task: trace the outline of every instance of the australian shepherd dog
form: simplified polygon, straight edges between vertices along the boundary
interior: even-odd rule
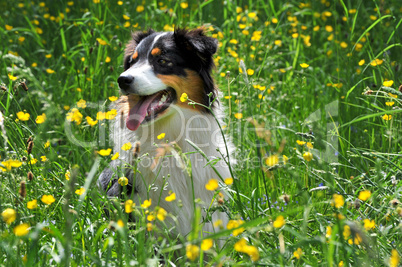
[[[173,32],[156,32],[152,30],[134,33],[125,50],[124,63],[124,71],[117,80],[121,91],[121,97],[111,105],[118,112],[110,136],[114,144],[114,153],[119,152],[119,159],[113,161],[108,168],[103,171],[98,180],[98,185],[111,197],[118,197],[126,190],[126,197],[131,199],[138,207],[147,199],[151,203],[150,210],[163,208],[171,217],[166,217],[165,223],[169,225],[172,233],[186,236],[191,230],[194,223],[196,207],[201,207],[201,217],[196,223],[201,225],[204,236],[215,232],[219,229],[218,224],[225,226],[228,221],[228,215],[216,202],[228,201],[228,195],[220,194],[214,189],[217,183],[206,186],[212,178],[219,182],[232,176],[227,163],[230,144],[226,142],[219,126],[221,113],[218,97],[218,92],[210,73],[214,67],[213,54],[217,51],[218,43],[216,39],[206,36],[203,29],[177,29]],[[131,150],[121,149],[125,143],[140,144],[140,154]],[[123,174],[129,181],[127,186],[121,186],[117,181]],[[174,192],[175,201],[165,197],[171,197]]]

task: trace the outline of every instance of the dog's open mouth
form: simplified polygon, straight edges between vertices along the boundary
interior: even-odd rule
[[[137,130],[141,123],[151,121],[155,119],[160,115],[175,101],[176,97],[175,91],[171,88],[167,88],[154,94],[146,96],[142,96],[135,106],[131,108],[128,115],[126,120],[126,124],[127,128],[133,131]]]

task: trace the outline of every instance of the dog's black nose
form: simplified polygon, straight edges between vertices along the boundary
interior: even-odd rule
[[[131,86],[134,81],[134,77],[130,75],[126,75],[128,76],[121,76],[117,79],[119,86],[122,90],[128,91],[129,90]]]

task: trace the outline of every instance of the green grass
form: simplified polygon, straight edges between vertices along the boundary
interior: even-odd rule
[[[293,1],[190,1],[186,9],[175,1],[120,2],[114,1],[19,1],[15,2],[0,0],[0,45],[0,145],[0,211],[4,216],[12,209],[17,213],[12,223],[0,222],[0,262],[6,266],[81,265],[100,265],[115,266],[165,264],[207,265],[222,262],[227,265],[334,266],[361,266],[365,264],[377,266],[397,266],[402,249],[401,221],[402,163],[402,122],[401,118],[402,80],[402,10],[398,1],[315,1],[304,3]],[[243,220],[244,233],[230,238],[222,250],[210,249],[191,259],[185,253],[190,243],[200,248],[203,238],[194,231],[190,238],[173,239],[162,226],[147,232],[146,209],[138,206],[132,211],[137,219],[136,223],[129,222],[123,206],[109,201],[97,191],[95,182],[100,172],[111,161],[110,156],[99,156],[96,151],[111,147],[107,134],[109,120],[102,120],[95,126],[89,126],[85,116],[95,119],[98,111],[107,112],[111,96],[118,96],[117,77],[121,73],[124,47],[132,31],[149,29],[170,30],[175,26],[194,28],[203,25],[220,43],[214,76],[223,95],[222,100],[226,108],[224,132],[234,141],[238,163],[233,166],[235,179],[233,202],[227,204],[234,220]],[[83,118],[71,123],[66,120],[70,108],[77,108]],[[13,230],[24,222],[30,226],[28,235],[16,236]],[[333,205],[334,194],[341,195],[345,203],[338,208]],[[56,201],[49,205],[41,201],[42,195],[52,195]],[[27,122],[16,118],[19,111],[31,114]],[[359,193],[368,190],[371,194],[368,200],[359,201]],[[27,154],[27,140],[31,136],[34,144],[31,154]],[[364,229],[364,219],[374,221],[374,228]],[[250,250],[238,249],[242,238],[246,240]],[[37,199],[37,209],[28,209],[27,202]],[[93,142],[92,146],[79,146],[72,136],[83,142]],[[104,204],[113,211],[108,219],[103,212]],[[26,195],[19,194],[21,181],[25,181]],[[44,123],[37,123],[35,119],[42,114],[47,114]],[[277,228],[278,216],[283,216],[286,224]],[[225,230],[211,239],[230,234],[233,230]],[[296,140],[312,143],[313,148],[298,144]],[[77,101],[85,99],[87,107],[77,107]],[[74,192],[82,187],[86,189],[81,196]],[[308,162],[306,152],[311,152],[314,158]],[[28,180],[28,172],[33,173],[33,180]],[[276,166],[269,166],[268,158],[274,162]],[[386,80],[394,82],[384,87]],[[380,60],[376,67],[370,63]],[[22,82],[29,88],[25,92]],[[303,62],[310,66],[301,68]]]

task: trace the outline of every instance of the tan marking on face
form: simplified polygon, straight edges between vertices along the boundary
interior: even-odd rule
[[[156,56],[161,54],[162,52],[160,48],[154,48],[153,50],[152,48],[151,54],[152,56]]]
[[[133,54],[132,59],[135,60],[138,56],[138,52],[137,51]]]
[[[186,93],[188,96],[188,98],[197,103],[204,104],[203,101],[205,92],[204,91],[204,84],[202,80],[198,74],[194,71],[186,70],[187,77],[181,77],[174,75],[157,75],[158,78],[162,80],[163,83],[172,88],[176,90],[177,96],[177,105],[183,108],[195,109],[199,111],[205,111],[205,108],[199,105],[188,105],[187,101],[181,103],[180,98],[183,93]]]

